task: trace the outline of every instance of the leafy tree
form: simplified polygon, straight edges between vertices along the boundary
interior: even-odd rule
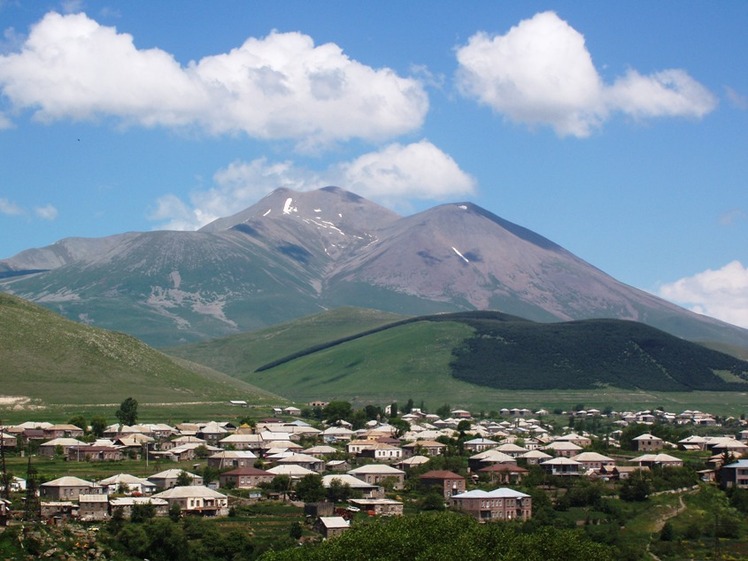
[[[351,403],[346,401],[331,401],[322,409],[323,418],[329,423],[335,423],[341,420],[345,420],[348,421],[352,416],[353,411]]]
[[[364,413],[368,421],[369,420],[378,420],[382,415],[382,411],[380,407],[372,405],[366,405],[364,408]]]
[[[105,418],[100,416],[94,416],[91,420],[90,427],[91,425],[91,432],[95,437],[99,438],[103,437],[105,431],[107,426],[107,422]]]
[[[444,498],[439,492],[432,491],[426,495],[420,503],[421,510],[428,511],[441,511],[445,510],[445,503]]]
[[[641,470],[636,470],[622,483],[620,490],[619,495],[622,500],[632,502],[640,502],[646,500],[652,488],[651,480],[650,476]]]
[[[85,432],[89,431],[88,430],[88,423],[86,419],[81,415],[77,415],[68,420],[68,424],[76,426],[80,428]]]
[[[414,407],[414,402],[412,398],[409,398],[402,410],[402,414],[407,414],[411,413]]]
[[[308,474],[298,481],[295,487],[295,492],[298,498],[305,502],[317,502],[323,500],[326,494],[326,491],[322,483],[322,477],[318,474]]]
[[[449,404],[445,404],[436,409],[435,414],[437,414],[440,418],[444,419],[449,417],[451,413],[451,407]]]
[[[291,487],[291,480],[289,476],[284,474],[282,474],[274,477],[269,486],[272,491],[283,494],[285,496],[289,491]]]
[[[466,420],[461,420],[457,425],[457,431],[462,435],[471,428],[471,425],[470,421]]]
[[[410,430],[410,424],[406,421],[398,417],[389,419],[389,423],[395,430],[394,437],[398,438],[402,437],[406,432]]]
[[[182,470],[177,477],[176,482],[176,486],[187,486],[192,485],[193,477],[189,475],[186,471]]]
[[[326,494],[328,500],[334,503],[347,501],[352,495],[352,491],[350,485],[347,483],[342,483],[340,479],[336,478],[333,478],[330,483],[327,489]]]
[[[137,400],[131,397],[127,397],[121,404],[115,414],[120,423],[124,425],[132,425],[136,424],[138,415],[138,404]]]
[[[155,507],[152,503],[148,502],[147,503],[133,504],[131,512],[131,522],[137,523],[144,522],[151,519],[155,517],[156,513]]]
[[[180,505],[176,502],[175,502],[170,505],[168,513],[169,518],[174,522],[178,522],[181,517],[181,509]]]
[[[303,534],[303,530],[300,522],[296,521],[291,524],[289,532],[290,537],[295,540],[299,540]]]
[[[397,402],[393,402],[390,406],[390,416],[393,417],[397,417],[398,415],[398,406]]]

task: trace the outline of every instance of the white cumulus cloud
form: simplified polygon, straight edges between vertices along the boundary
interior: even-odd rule
[[[0,198],[0,213],[7,215],[19,215],[23,214],[23,209],[16,204],[9,200],[5,198]]]
[[[40,218],[50,221],[56,219],[58,213],[58,209],[54,206],[50,204],[40,207],[36,207],[33,212]]]
[[[389,199],[442,199],[452,196],[473,194],[475,187],[475,182],[473,178],[460,169],[454,160],[430,142],[423,140],[409,145],[392,144],[379,151],[366,154],[351,162],[339,166],[342,176],[341,185],[364,196]]]
[[[661,286],[658,292],[660,296],[684,306],[698,313],[704,314],[748,329],[748,268],[744,267],[741,262],[734,260],[718,270],[708,270]]]
[[[668,69],[647,76],[631,70],[610,85],[606,85],[594,65],[583,36],[553,12],[543,12],[521,22],[503,35],[491,35],[481,32],[472,36],[467,44],[455,50],[459,66],[457,76],[458,86],[464,95],[475,99],[512,121],[532,126],[549,125],[561,136],[587,137],[617,111],[635,118],[645,118],[666,116],[701,117],[714,109],[717,102],[715,96],[681,69]]]
[[[428,99],[420,80],[400,76],[388,68],[376,69],[351,59],[334,43],[315,45],[312,37],[299,33],[273,33],[263,38],[250,38],[230,52],[206,57],[182,66],[171,54],[159,49],[138,49],[132,36],[102,25],[82,13],[67,15],[49,13],[32,28],[20,51],[0,57],[0,90],[16,110],[31,110],[38,120],[115,118],[129,125],[176,127],[194,126],[214,134],[242,133],[261,139],[293,139],[308,147],[355,138],[378,141],[420,128],[428,108]]]
[[[297,166],[292,161],[272,162],[262,157],[249,162],[237,161],[214,173],[214,186],[207,190],[194,191],[186,202],[172,194],[159,198],[149,218],[159,223],[159,228],[186,230],[196,229],[218,218],[231,215],[255,203],[263,196],[280,186],[300,191],[311,190],[330,185],[336,185],[370,198],[394,204],[411,199],[427,199],[442,200],[448,197],[469,194],[475,190],[475,180],[461,169],[451,157],[426,140],[407,145],[391,144],[378,151],[365,154],[352,161],[334,164],[324,171],[315,171]]]

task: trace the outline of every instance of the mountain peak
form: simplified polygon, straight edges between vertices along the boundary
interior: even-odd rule
[[[412,315],[459,310],[496,310],[537,321],[613,318],[642,321],[684,338],[722,342],[748,349],[748,331],[693,313],[621,283],[539,234],[506,220],[468,201],[445,204],[405,217],[338,186],[329,186],[307,192],[281,187],[241,212],[214,221],[196,232],[149,232],[122,234],[95,240],[67,239],[65,243],[26,252],[0,263],[0,289],[40,302],[46,302],[70,318],[134,334],[155,345],[169,345],[255,329],[334,307],[355,306]]]

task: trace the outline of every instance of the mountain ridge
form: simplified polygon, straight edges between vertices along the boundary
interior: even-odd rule
[[[471,203],[448,203],[405,217],[341,188],[332,186],[305,193],[282,187],[236,215],[218,219],[194,232],[161,231],[128,233],[96,239],[68,238],[45,248],[25,251],[0,263],[0,289],[43,304],[72,319],[130,333],[156,346],[169,346],[258,329],[337,306],[372,308],[408,315],[490,308],[540,322],[609,317],[642,321],[684,338],[748,348],[748,331],[689,311],[620,282],[548,239]]]

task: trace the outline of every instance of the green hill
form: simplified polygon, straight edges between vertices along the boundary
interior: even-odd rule
[[[18,298],[0,293],[0,382],[3,396],[25,397],[42,404],[95,404],[118,403],[126,397],[131,396],[142,402],[173,403],[233,399],[251,399],[256,402],[278,401],[270,393],[231,377],[202,367],[191,368],[149,347],[133,337],[75,323],[45,309]]]
[[[281,357],[287,357],[299,352],[307,352],[313,348],[383,326],[388,326],[402,319],[402,316],[377,310],[346,307],[341,307],[333,310],[322,312],[258,331],[234,335],[209,341],[169,348],[164,351],[173,356],[179,357],[198,363],[206,364],[217,370],[243,379],[260,367]]]
[[[209,360],[212,344],[215,360],[234,364],[228,371],[260,387],[266,388],[299,402],[317,399],[348,399],[359,402],[386,402],[391,399],[415,397],[432,403],[485,403],[508,391],[568,392],[598,398],[606,392],[622,394],[654,392],[731,392],[748,390],[748,362],[674,337],[643,324],[618,320],[590,320],[560,323],[538,323],[493,312],[466,312],[404,319],[390,324],[346,326],[344,320],[339,326],[344,336],[324,341],[323,334],[291,324],[275,334],[266,332],[263,340],[253,340],[252,349],[265,345],[265,352],[254,354],[243,364],[238,342],[230,354],[226,339],[200,345],[201,362],[217,366]],[[307,340],[295,340],[292,334],[298,329],[309,334]],[[313,324],[324,325],[326,314],[307,319]],[[261,366],[258,359],[275,354],[274,358]]]

